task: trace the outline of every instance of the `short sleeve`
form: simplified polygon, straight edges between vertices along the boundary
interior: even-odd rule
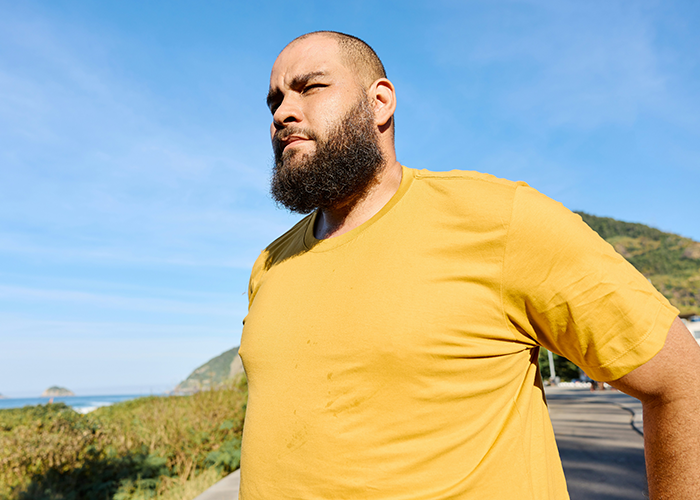
[[[679,312],[652,285],[648,280],[582,221],[580,217],[530,187],[520,186],[516,190],[504,257],[503,280],[503,300],[506,319],[518,333],[575,363],[594,379],[607,381],[620,378],[652,358],[662,347],[671,324]]]

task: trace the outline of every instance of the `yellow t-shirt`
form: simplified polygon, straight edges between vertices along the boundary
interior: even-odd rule
[[[249,382],[249,398],[243,438],[241,496],[244,500],[319,499],[435,500],[456,498],[510,500],[567,499],[568,495],[536,363],[539,344],[567,357],[597,380],[616,380],[658,353],[677,311],[630,265],[569,210],[525,185],[478,173],[457,171],[440,173],[405,169],[399,190],[382,210],[360,227],[338,237],[319,241],[313,237],[314,214],[304,219],[265,250],[254,265],[249,290],[250,305],[240,350]]]

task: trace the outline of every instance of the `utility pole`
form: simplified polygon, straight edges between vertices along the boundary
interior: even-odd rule
[[[556,380],[556,374],[554,364],[553,355],[551,351],[547,350],[548,352],[548,357],[550,372],[550,384],[554,384]]]

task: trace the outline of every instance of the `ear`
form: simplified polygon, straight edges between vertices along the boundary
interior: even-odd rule
[[[389,124],[396,108],[396,96],[393,84],[388,79],[382,78],[375,81],[368,90],[368,95],[374,107],[376,125],[381,128]]]

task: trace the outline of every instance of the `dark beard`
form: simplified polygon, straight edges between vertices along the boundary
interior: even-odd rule
[[[330,131],[326,140],[320,140],[308,131],[291,128],[277,134],[302,133],[316,142],[316,152],[297,159],[298,151],[294,150],[283,152],[278,136],[273,143],[275,162],[271,183],[271,193],[275,201],[292,211],[304,214],[319,208],[329,208],[342,206],[349,202],[359,200],[376,180],[384,165],[384,158],[379,147],[379,139],[374,123],[374,115],[366,97],[361,97],[357,104],[341,119],[337,126]]]

